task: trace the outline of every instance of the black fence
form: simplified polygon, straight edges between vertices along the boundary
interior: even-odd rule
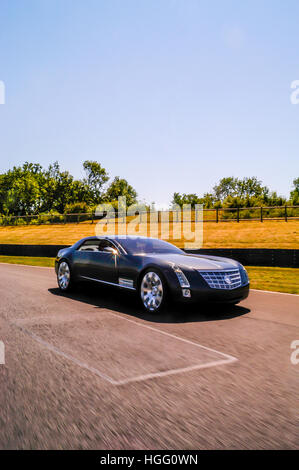
[[[167,210],[169,211],[157,211],[158,221],[168,223],[168,221],[178,222],[185,220],[221,223],[222,222],[231,222],[256,221],[263,222],[267,220],[277,220],[286,221],[299,219],[299,206],[289,206],[258,207],[226,208],[217,208],[198,210],[190,210],[183,215],[183,211]],[[89,213],[65,214],[58,214],[60,213],[30,215],[22,216],[0,215],[0,226],[45,225],[75,223],[73,224],[86,223],[93,224],[103,219],[103,215],[97,215],[93,212]],[[140,223],[149,221],[149,212],[135,212],[138,213]],[[104,220],[117,218],[117,213],[107,213]],[[123,224],[126,219],[123,215],[119,219]]]
[[[235,248],[229,249],[220,248],[218,249],[185,250],[189,253],[220,256],[235,259],[244,265],[251,266],[285,267],[295,268],[299,267],[299,249],[239,249]]]
[[[0,255],[9,256],[18,256],[41,257],[56,257],[59,250],[67,247],[69,245],[28,245],[6,244],[0,244]]]
[[[211,249],[186,250],[187,253],[211,255],[220,256],[234,259],[248,266],[261,266],[284,267],[299,268],[299,249],[240,249],[234,248],[220,249]],[[0,244],[0,255],[13,256],[47,257],[55,257],[60,249],[67,247],[67,245],[26,245]]]

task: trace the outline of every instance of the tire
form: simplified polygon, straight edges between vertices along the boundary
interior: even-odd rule
[[[61,260],[59,263],[58,267],[57,276],[57,280],[59,289],[63,292],[66,292],[71,291],[72,288],[74,283],[73,283],[71,271],[69,263],[65,260]]]
[[[150,313],[155,314],[160,313],[166,305],[167,293],[167,286],[162,274],[158,270],[154,269],[149,269],[143,273],[139,285],[139,297],[142,305],[145,310]]]

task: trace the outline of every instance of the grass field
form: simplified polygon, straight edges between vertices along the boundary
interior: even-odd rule
[[[1,256],[0,254],[0,263],[17,264],[36,266],[50,267],[54,267],[54,258],[42,257],[38,257],[16,256]]]
[[[251,267],[246,267],[250,278],[251,284],[251,288],[263,290],[276,291],[281,292],[285,292],[295,294],[299,294],[299,270],[294,268],[261,267]]]
[[[299,294],[299,281],[298,283],[299,269],[290,268],[255,267],[251,266],[246,268],[249,274],[252,288],[256,289],[274,291],[290,293],[295,294]],[[30,257],[22,257],[0,256],[0,263],[19,264],[38,266],[54,267],[54,258]]]
[[[203,228],[203,248],[299,248],[299,220],[286,222],[281,221],[264,221],[263,223],[255,221],[239,222],[204,223]],[[80,224],[50,225],[10,227],[0,227],[0,244],[71,244],[83,237],[95,235],[95,225],[85,223]],[[183,239],[174,237],[171,241],[179,247],[183,247]],[[146,234],[143,229],[140,234]]]

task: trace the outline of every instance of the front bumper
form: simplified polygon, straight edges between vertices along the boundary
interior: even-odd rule
[[[190,283],[190,287],[191,297],[184,297],[182,288],[180,286],[174,273],[168,271],[167,275],[168,285],[169,286],[171,299],[175,301],[181,301],[185,303],[202,302],[235,303],[245,299],[249,293],[249,282],[240,286],[240,287],[233,289],[217,289],[209,287],[202,277],[199,276],[197,272],[188,273],[188,279]]]
[[[179,300],[186,302],[202,302],[225,303],[234,303],[238,302],[247,298],[249,293],[249,284],[238,288],[229,290],[225,289],[203,288],[190,288],[191,293],[191,297],[187,298],[183,297],[182,292]]]
[[[249,281],[241,279],[243,283],[241,286],[234,289],[217,289],[210,287],[197,270],[191,270],[187,272],[184,272],[190,285],[189,289],[192,297],[184,297],[182,288],[180,285],[174,270],[166,270],[164,274],[167,279],[171,299],[176,302],[192,303],[195,302],[236,303],[247,298],[248,297],[249,291]]]

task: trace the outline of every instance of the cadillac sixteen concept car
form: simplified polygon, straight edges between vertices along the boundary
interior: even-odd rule
[[[248,296],[249,288],[249,280],[245,268],[238,262],[231,259],[199,254],[188,254],[171,244],[159,239],[131,236],[109,236],[105,237],[90,237],[80,240],[71,247],[59,251],[55,263],[55,267],[59,288],[63,291],[69,290],[79,281],[90,281],[123,289],[128,289],[136,292],[146,310],[152,312],[159,312],[167,300],[190,302],[197,302],[204,301],[237,303]]]

